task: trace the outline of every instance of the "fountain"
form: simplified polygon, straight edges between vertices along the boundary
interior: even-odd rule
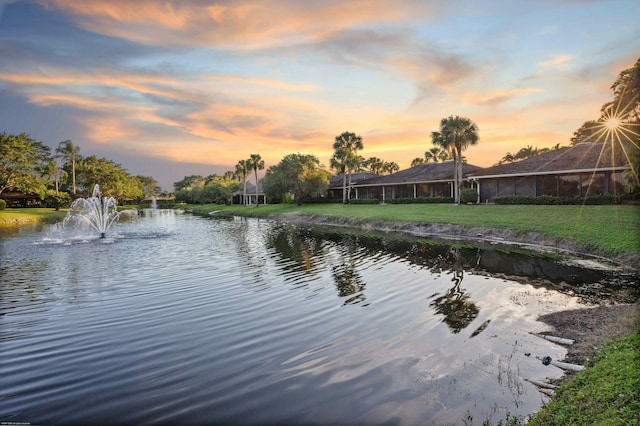
[[[153,210],[156,210],[157,208],[157,202],[155,196],[152,196],[151,203],[151,207],[149,207]]]
[[[136,213],[134,210],[127,210],[118,212],[116,200],[112,197],[101,197],[99,185],[95,184],[91,197],[77,199],[71,204],[69,212],[63,223],[65,228],[69,225],[89,226],[90,229],[98,232],[101,238],[105,238],[108,230],[114,222],[118,220],[121,215]]]

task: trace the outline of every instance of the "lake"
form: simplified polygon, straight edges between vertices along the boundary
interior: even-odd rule
[[[56,227],[22,228],[0,233],[0,422],[29,422],[33,424],[479,424],[486,420],[495,423],[508,415],[526,415],[538,410],[546,397],[525,379],[560,378],[562,370],[541,364],[540,357],[564,358],[565,349],[532,334],[547,328],[535,319],[542,314],[594,304],[590,290],[619,277],[603,270],[579,268],[560,259],[487,247],[476,248],[411,239],[395,235],[357,233],[286,225],[262,219],[218,219],[158,210],[114,225],[106,237],[70,235]]]

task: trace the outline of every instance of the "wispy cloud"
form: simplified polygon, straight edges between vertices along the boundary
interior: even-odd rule
[[[487,92],[471,93],[465,96],[466,101],[472,104],[480,105],[493,106],[499,105],[509,101],[529,95],[533,93],[543,92],[543,89],[537,88],[515,88],[513,89],[507,89],[491,91]]]
[[[78,25],[88,30],[113,37],[149,44],[172,45],[198,45],[232,47],[236,49],[280,46],[312,41],[326,33],[360,25],[378,23],[396,23],[437,13],[441,6],[417,1],[407,1],[401,4],[380,0],[371,0],[302,2],[295,0],[270,0],[240,3],[232,0],[222,0],[213,4],[207,1],[193,1],[189,2],[142,0],[133,2],[126,0],[96,0],[89,2],[82,0],[38,0],[41,4],[49,9],[59,10],[73,15]]]
[[[570,55],[566,54],[562,54],[558,55],[554,55],[550,60],[543,61],[538,63],[538,67],[542,70],[564,69],[573,61],[574,57]]]
[[[581,123],[597,114],[618,71],[637,60],[637,49],[622,41],[637,35],[632,12],[640,12],[640,5],[631,0],[611,0],[614,4],[541,1],[540,9],[532,10],[527,2],[515,0],[504,8],[503,2],[490,0],[481,6],[469,1],[451,3],[419,0],[321,0],[310,2],[295,0],[189,0],[27,0],[12,2],[0,0],[0,110],[0,130],[36,132],[35,137],[73,139],[123,158],[130,153],[182,162],[231,165],[252,152],[258,152],[272,165],[285,155],[299,150],[315,154],[327,163],[334,135],[349,129],[365,137],[365,156],[376,155],[405,166],[429,146],[429,131],[436,130],[440,119],[451,114],[468,116],[481,127],[481,145],[473,150],[474,164],[489,164],[520,145],[547,146],[566,141]],[[615,31],[601,31],[586,39],[582,29],[606,27],[607,19],[620,22]],[[58,127],[23,119],[31,114],[65,124]],[[19,119],[6,104],[19,102]],[[621,17],[616,8],[630,11]]]

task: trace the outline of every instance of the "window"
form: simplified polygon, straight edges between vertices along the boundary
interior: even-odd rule
[[[558,196],[558,191],[557,176],[539,176],[537,184],[538,192],[537,196],[543,195],[554,196]]]
[[[559,176],[558,178],[559,196],[566,197],[575,197],[581,195],[580,191],[581,187],[581,180],[579,175],[566,175],[564,176]]]

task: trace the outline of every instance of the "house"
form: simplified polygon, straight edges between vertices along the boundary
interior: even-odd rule
[[[358,181],[352,185],[356,199],[377,199],[383,202],[388,199],[407,198],[453,197],[454,164],[452,160],[439,163],[426,163],[385,176],[377,176]],[[463,163],[463,179],[471,173],[481,170],[479,166]],[[470,186],[469,182],[463,181],[463,186]]]
[[[545,195],[567,197],[581,197],[604,194],[615,194],[625,192],[625,183],[622,172],[631,169],[624,155],[612,155],[611,144],[599,143],[583,143],[550,151],[545,153],[516,162],[494,166],[474,171],[467,178],[477,188],[480,202],[491,202],[495,196],[519,195],[534,197]]]
[[[7,207],[40,207],[41,203],[40,196],[35,194],[26,194],[21,192],[15,191],[9,191],[0,193],[0,199],[3,199],[6,203]]]
[[[243,201],[244,195],[243,190],[235,191],[232,195],[232,204],[242,204],[249,205],[256,205],[256,197],[257,196],[259,204],[266,204],[267,202],[266,197],[263,192],[262,187],[262,182],[258,182],[258,193],[256,196],[256,190],[256,186],[247,181],[246,190],[246,197]]]
[[[328,198],[333,199],[342,199],[343,185],[344,174],[339,174],[331,177],[328,192]],[[353,172],[350,177],[347,174],[346,179],[346,185],[349,186],[349,179],[351,179],[351,186],[361,181],[379,176],[378,174],[370,172]],[[352,189],[352,197],[356,197],[354,192]]]

